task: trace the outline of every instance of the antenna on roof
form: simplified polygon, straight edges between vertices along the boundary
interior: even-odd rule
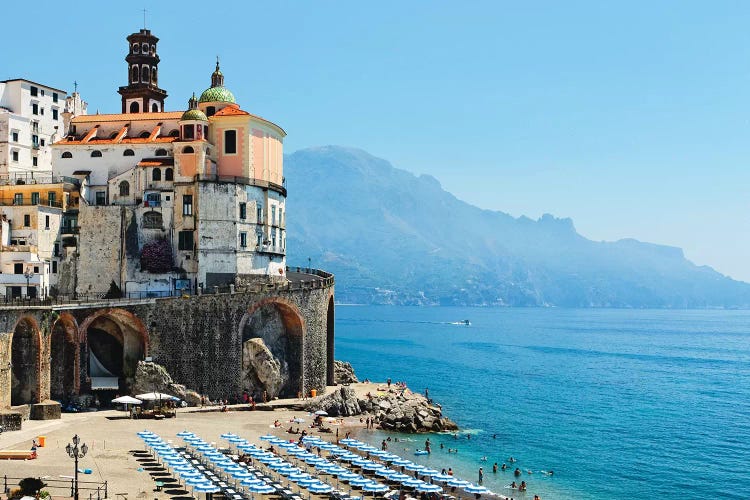
[[[78,87],[77,81],[74,81],[74,93],[77,93],[77,85]]]
[[[144,7],[143,12],[143,26],[145,30],[146,28],[146,15],[147,11]]]

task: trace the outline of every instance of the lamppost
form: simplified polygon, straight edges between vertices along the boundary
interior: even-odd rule
[[[74,459],[75,463],[74,484],[74,500],[79,500],[78,481],[78,461],[86,455],[88,448],[84,442],[79,449],[79,445],[80,439],[76,433],[72,439],[74,445],[68,444],[65,449],[69,456]]]
[[[312,272],[311,271],[311,257],[308,257],[308,273]]]
[[[27,294],[27,298],[30,298],[30,278],[34,275],[30,267],[26,267],[26,268],[23,274],[26,279],[27,283],[27,289],[26,287]]]

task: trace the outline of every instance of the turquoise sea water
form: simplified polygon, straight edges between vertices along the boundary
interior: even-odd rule
[[[623,499],[644,498],[677,499],[750,498],[750,311],[681,311],[445,308],[341,306],[336,309],[336,359],[352,361],[359,378],[405,380],[415,392],[429,387],[430,396],[442,404],[445,413],[473,436],[432,435],[433,454],[425,459],[413,456],[413,449],[424,447],[424,436],[411,437],[414,441],[391,443],[391,450],[439,469],[450,466],[463,478],[476,481],[479,466],[485,467],[485,485],[502,494],[530,500],[537,493],[544,499],[571,498]],[[519,460],[513,465],[535,473],[521,477],[530,486],[525,495],[505,488],[514,478],[511,470],[492,474],[492,462],[501,463],[511,456]],[[359,435],[377,444],[386,434],[364,431]],[[471,327],[448,324],[470,318]],[[539,472],[551,469],[556,473],[551,478]],[[458,454],[447,454],[447,447],[460,449]]]

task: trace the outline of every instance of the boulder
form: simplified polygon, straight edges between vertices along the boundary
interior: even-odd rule
[[[325,396],[309,402],[305,407],[307,411],[312,412],[323,410],[330,416],[350,416],[359,415],[363,412],[354,390],[348,387],[340,387],[340,388]]]
[[[285,366],[276,358],[261,338],[252,338],[243,343],[243,387],[259,399],[264,391],[270,399],[278,396],[285,382]]]
[[[132,389],[134,395],[150,392],[164,392],[175,396],[187,402],[188,406],[196,406],[200,405],[201,397],[199,393],[174,382],[171,376],[163,366],[153,362],[139,361],[137,366]]]
[[[352,366],[349,362],[334,360],[334,384],[343,384],[358,383],[359,381],[355,374],[354,370]]]

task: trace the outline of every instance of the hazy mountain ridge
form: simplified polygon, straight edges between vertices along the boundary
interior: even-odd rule
[[[515,218],[502,212],[481,209],[460,200],[443,190],[439,182],[429,175],[416,176],[360,150],[331,146],[300,150],[284,158],[289,194],[288,260],[292,264],[305,265],[309,256],[315,265],[336,273],[338,302],[371,303],[599,307],[747,307],[750,303],[750,285],[729,279],[706,266],[699,267],[686,260],[681,249],[625,239],[614,242],[595,242],[578,235],[571,219],[559,219],[547,214],[535,221],[526,217]]]

